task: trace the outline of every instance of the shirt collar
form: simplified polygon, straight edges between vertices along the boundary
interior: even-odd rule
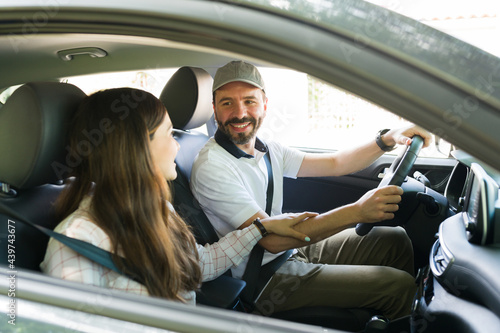
[[[247,158],[254,158],[255,156],[248,154],[239,148],[228,138],[226,134],[219,130],[217,130],[214,136],[215,141],[223,148],[229,153],[233,156],[238,159],[242,157]],[[268,149],[267,145],[257,137],[255,141],[255,149],[263,153],[267,153]]]

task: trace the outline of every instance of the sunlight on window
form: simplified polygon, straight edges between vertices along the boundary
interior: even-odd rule
[[[136,71],[119,72],[96,74],[83,76],[71,77],[61,79],[62,82],[67,82],[76,85],[88,95],[100,90],[113,88],[128,87],[140,89],[147,91],[158,97],[167,82],[177,69],[176,67],[171,69],[160,69]]]
[[[179,68],[167,68],[165,69],[160,69],[136,71],[118,72],[97,74],[64,78],[60,81],[74,84],[88,95],[101,90],[106,89],[126,87],[141,89],[149,92],[155,96],[159,97],[164,87],[171,77]],[[207,129],[205,125],[201,125],[197,130],[203,133],[207,134]]]
[[[289,146],[317,149],[338,150],[349,148],[373,140],[380,129],[389,128],[397,128],[409,125],[408,121],[380,107],[326,83],[300,72],[286,69],[266,68],[259,68],[266,84],[266,94],[268,98],[268,108],[266,118],[259,132],[259,136],[264,139],[277,141]],[[65,78],[60,81],[71,83],[77,86],[87,94],[104,89],[120,87],[131,87],[145,90],[158,97],[166,84],[177,68],[97,74],[93,75]],[[445,157],[433,147],[421,151],[421,156]],[[206,127],[202,126],[199,130],[206,133]]]
[[[302,73],[283,69],[259,68],[266,83],[266,93],[269,100],[267,114],[259,135],[265,139],[278,141],[286,145],[303,148],[338,150],[349,148],[375,139],[376,134],[380,129],[389,128],[398,128],[411,125],[408,121],[378,106],[347,92]],[[432,145],[422,151],[420,156],[445,157]],[[397,150],[391,154],[398,154]]]

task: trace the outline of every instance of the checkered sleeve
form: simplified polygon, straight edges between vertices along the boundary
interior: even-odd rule
[[[236,230],[228,234],[215,243],[211,244],[207,244],[204,246],[198,245],[198,250],[203,278],[203,281],[209,281],[219,276],[233,266],[238,266],[250,253],[254,246],[262,237],[261,233],[256,226],[252,225],[242,230]]]

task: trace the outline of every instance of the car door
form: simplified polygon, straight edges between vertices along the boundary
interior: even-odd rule
[[[392,163],[396,159],[396,155],[390,154],[385,154],[367,168],[349,175],[337,177],[299,178],[286,178],[284,181],[284,197],[283,212],[294,212],[309,211],[322,212],[354,202],[360,198],[364,193],[378,186],[385,171]],[[444,194],[446,183],[456,163],[453,159],[434,157],[419,158],[410,172],[410,176],[414,176],[417,172],[424,176],[430,183],[430,187],[439,192]],[[317,150],[309,149],[301,149],[310,153],[317,153]]]

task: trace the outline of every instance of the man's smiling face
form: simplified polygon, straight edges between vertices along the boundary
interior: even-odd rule
[[[223,86],[216,91],[214,100],[215,116],[220,130],[226,134],[235,145],[244,145],[248,143],[256,136],[256,132],[260,127],[267,111],[267,98],[262,90],[254,86],[243,82],[238,81],[231,82]]]

